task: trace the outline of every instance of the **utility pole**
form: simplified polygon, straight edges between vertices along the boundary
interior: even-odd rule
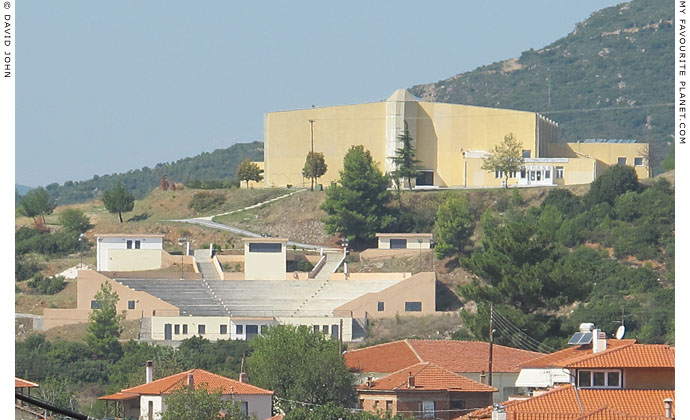
[[[493,349],[493,304],[491,304],[490,309],[489,332],[489,352],[488,375],[488,385],[490,386],[492,385],[492,381]]]
[[[310,124],[311,140],[311,145],[310,166],[311,187],[311,191],[313,191],[314,185],[314,169],[315,171],[313,159],[314,161],[314,133],[313,128],[314,120],[310,119],[311,120],[308,120]]]

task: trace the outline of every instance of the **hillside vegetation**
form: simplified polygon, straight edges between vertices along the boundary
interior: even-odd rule
[[[538,112],[559,123],[559,136],[562,141],[575,141],[589,138],[632,139],[652,144],[652,165],[658,173],[661,169],[660,164],[669,149],[674,131],[672,105],[656,106],[673,103],[673,27],[674,9],[671,0],[635,0],[595,12],[568,35],[538,50],[531,49],[522,53],[520,57],[498,62],[433,83],[414,86],[410,91],[424,100],[514,109]]]
[[[194,157],[184,158],[171,163],[159,163],[153,168],[146,167],[115,174],[95,175],[91,180],[77,181],[68,180],[62,185],[55,183],[49,184],[45,188],[61,205],[84,202],[97,197],[104,191],[112,188],[120,181],[137,198],[141,198],[160,185],[162,176],[167,176],[168,182],[185,183],[196,180],[219,180],[232,181],[239,184],[234,178],[237,167],[243,159],[247,158],[253,161],[263,161],[263,142],[252,142],[250,143],[239,143],[225,149],[218,149],[212,152],[204,152]]]

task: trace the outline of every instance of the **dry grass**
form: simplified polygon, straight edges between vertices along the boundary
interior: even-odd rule
[[[26,282],[16,284],[22,291],[15,294],[15,313],[24,313],[42,315],[44,308],[75,308],[77,303],[76,280],[68,280],[65,288],[55,295],[38,295],[27,293],[28,289]]]
[[[394,318],[386,319],[379,319],[371,321],[368,333],[366,338],[358,347],[362,347],[376,344],[404,339],[450,339],[453,333],[463,328],[462,318],[456,313],[443,313],[445,314],[421,316],[420,317],[408,316],[398,316]]]

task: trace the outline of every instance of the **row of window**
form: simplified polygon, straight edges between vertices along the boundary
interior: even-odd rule
[[[643,166],[644,162],[644,158],[642,157],[635,157],[634,160],[634,166]],[[626,165],[627,163],[627,158],[625,157],[618,157],[617,162],[618,160],[618,165]]]
[[[622,370],[578,370],[577,378],[579,387],[586,388],[592,387],[599,388],[622,388]]]
[[[405,302],[405,311],[408,312],[421,312],[422,310],[422,302]],[[381,312],[385,310],[385,305],[383,301],[379,301],[377,307],[377,311]]]
[[[321,331],[324,335],[328,335],[329,333],[329,325],[323,325],[321,326],[317,325],[313,325],[313,332],[317,332]],[[330,327],[331,337],[338,339],[339,337],[339,325],[335,324],[331,326]]]
[[[91,309],[98,309],[101,307],[101,303],[99,301],[93,300],[91,302]],[[129,300],[128,303],[128,309],[132,310],[135,309],[136,303],[136,301],[134,300]]]
[[[141,241],[139,240],[135,240],[134,243],[134,249],[140,249],[141,247]],[[133,241],[131,240],[127,240],[127,249],[132,249]]]
[[[171,328],[171,326],[176,335],[180,334],[180,330],[183,335],[188,334],[188,324],[166,324],[166,329]],[[248,337],[258,334],[259,330],[259,326],[255,325],[246,325],[246,332]],[[198,324],[197,329],[197,334],[206,334],[206,324]],[[228,324],[221,324],[219,327],[219,334],[228,334]],[[241,336],[244,332],[244,325],[236,325],[236,334]],[[261,325],[260,328],[261,334],[265,333],[267,325]]]

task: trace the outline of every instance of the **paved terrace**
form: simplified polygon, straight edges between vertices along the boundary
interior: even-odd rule
[[[331,316],[335,308],[367,293],[379,292],[399,282],[401,280],[334,280],[330,281],[310,280],[262,280],[224,281],[166,280],[136,279],[118,278],[117,281],[135,290],[146,292],[178,307],[181,315],[206,316],[237,316],[314,317]]]

